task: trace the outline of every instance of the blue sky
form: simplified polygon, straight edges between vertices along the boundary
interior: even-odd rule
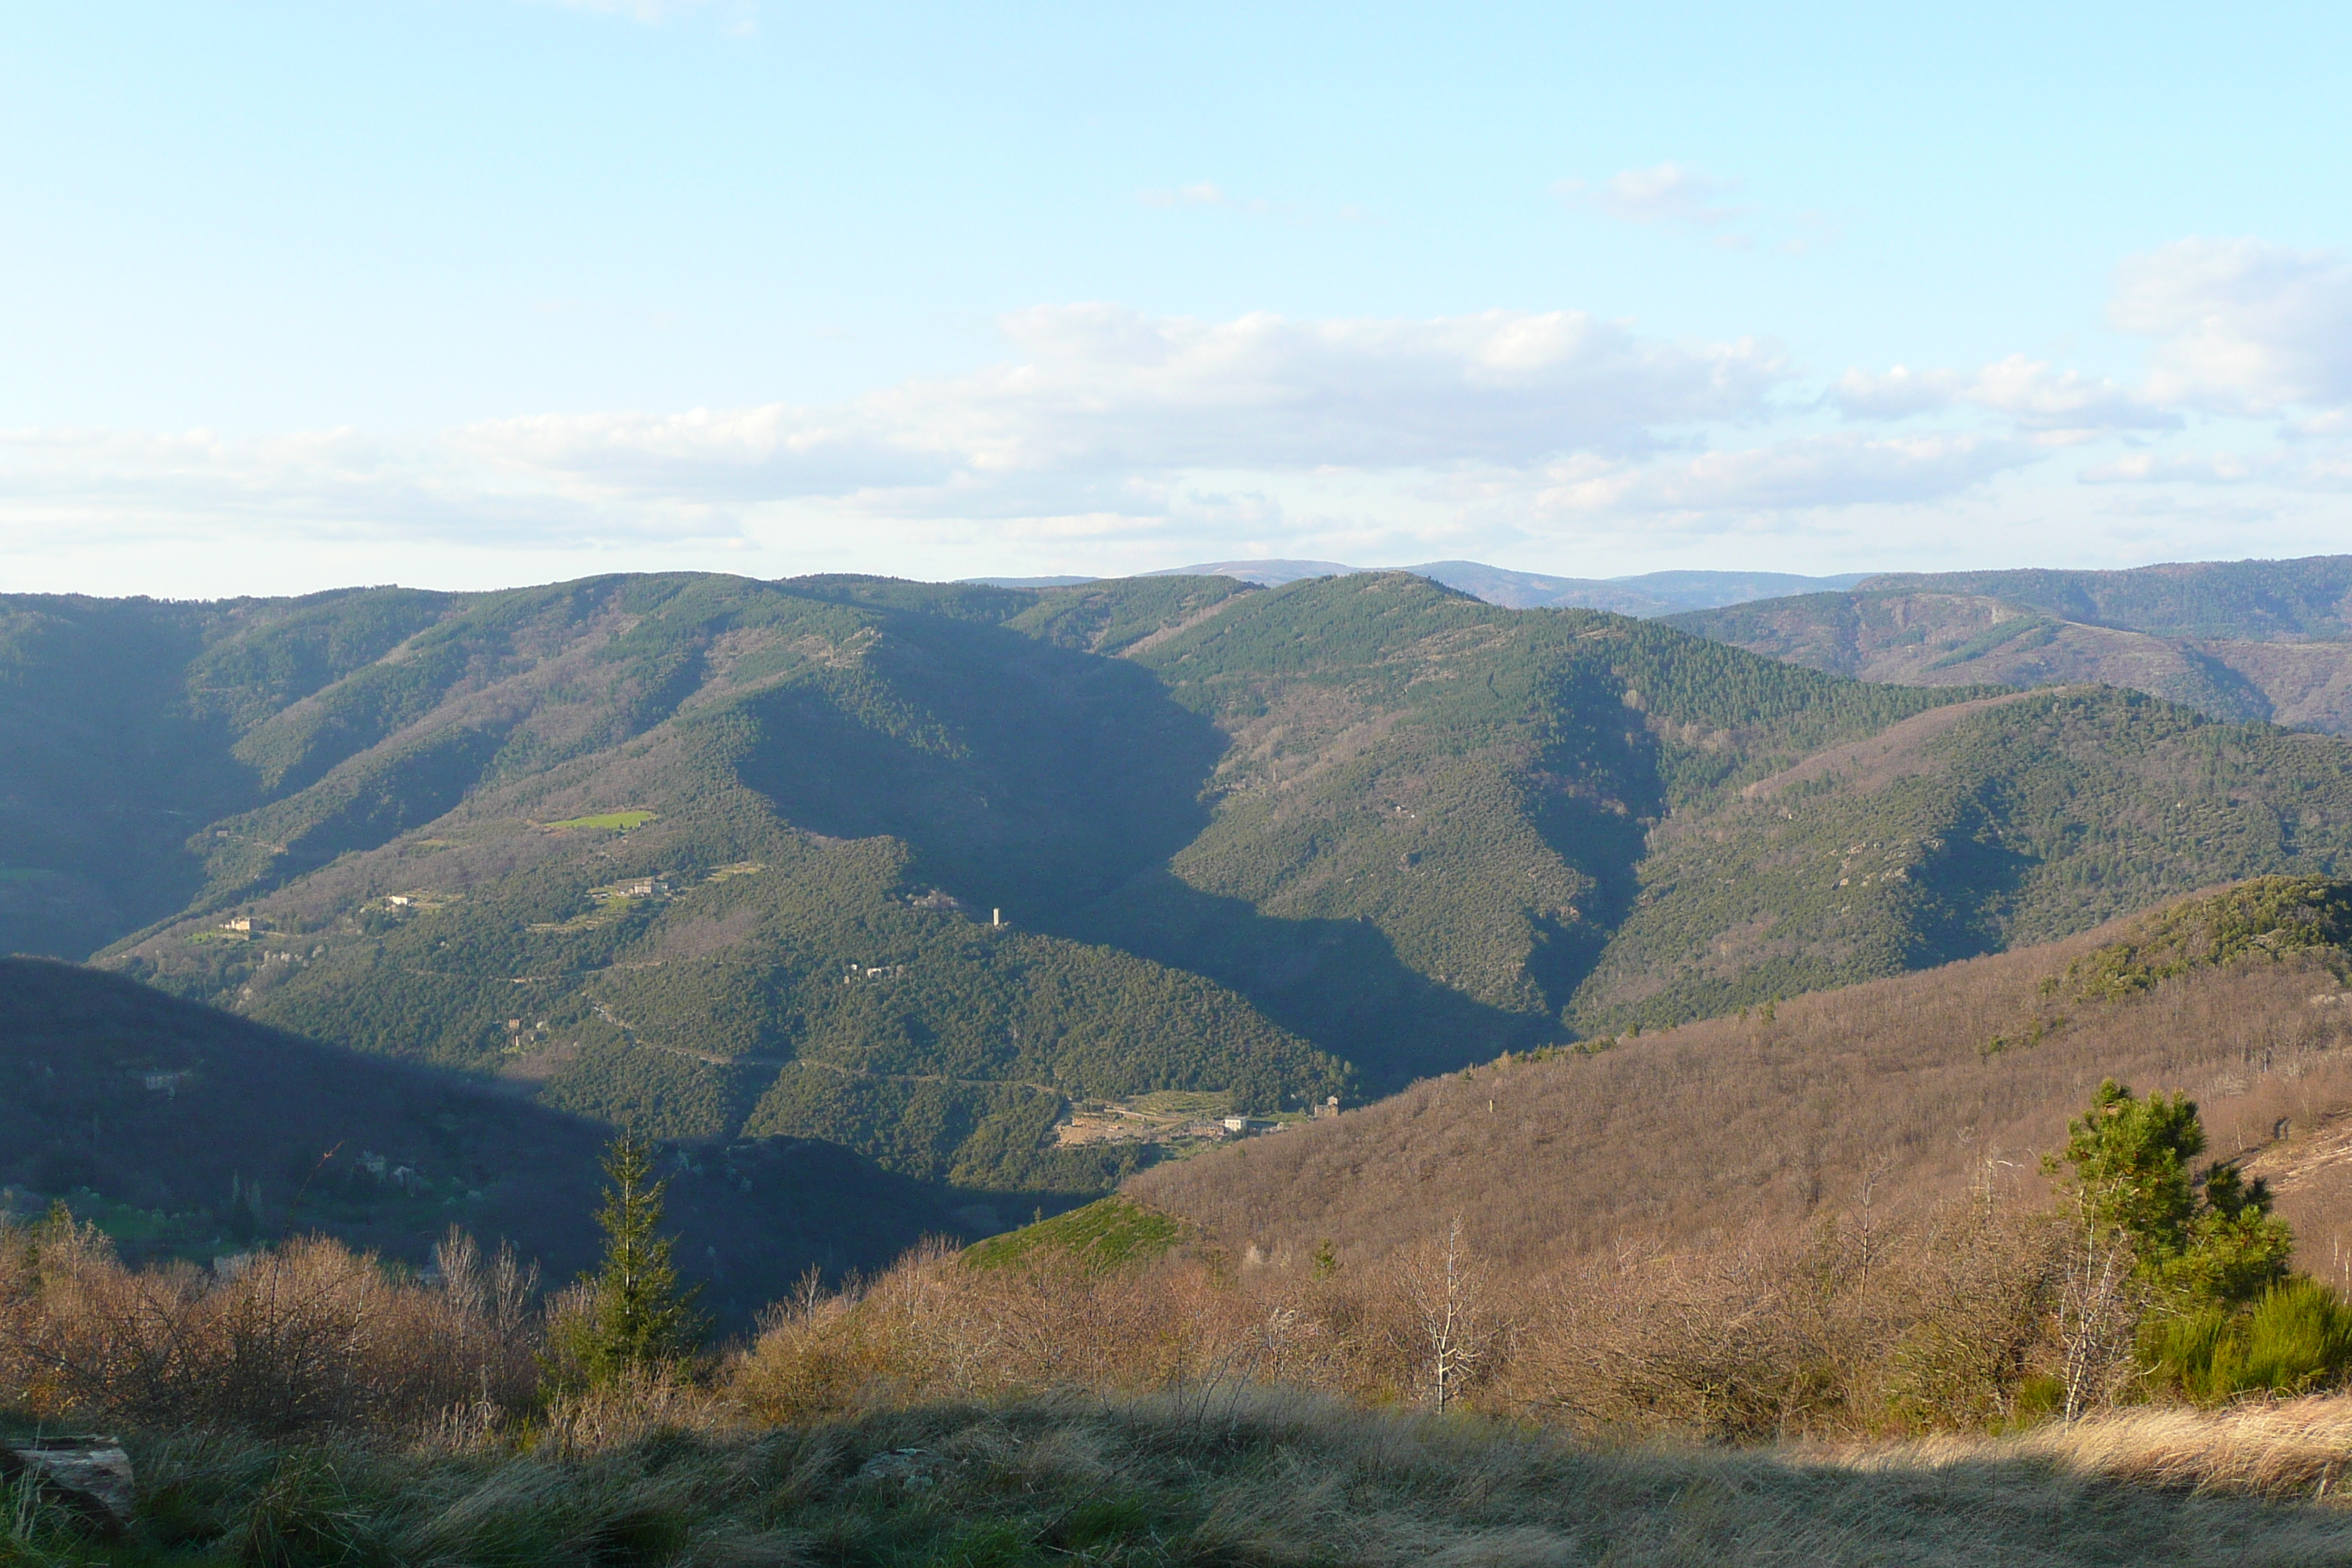
[[[385,581],[478,587],[623,569],[1104,574],[1272,553],[1388,564],[1454,556],[1583,576],[1678,567],[1846,571],[2279,555],[2352,549],[2352,145],[2336,110],[2352,12],[2315,6],[1557,6],[810,7],[757,0],[171,5],[12,5],[0,61],[0,587],[211,595]]]

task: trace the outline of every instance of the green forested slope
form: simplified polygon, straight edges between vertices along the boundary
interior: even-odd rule
[[[1213,776],[1214,818],[1162,871],[1143,875],[1087,913],[1091,928],[1120,944],[1215,976],[1253,996],[1276,1017],[1390,1081],[1548,1037],[1631,900],[1646,827],[1672,805],[1701,801],[1822,746],[1964,695],[1864,687],[1751,658],[1654,626],[1592,612],[1507,612],[1402,574],[1303,583],[1251,598],[1137,655],[1184,705],[1213,717],[1233,742]]]
[[[2136,692],[2091,688],[2039,692],[1932,716],[1953,721],[1848,754],[1833,753],[1665,830],[1643,869],[1643,893],[1574,1010],[1588,1030],[1660,1025],[2067,934],[2195,887],[2274,871],[2334,877],[2352,868],[2352,776],[2344,742],[2258,725],[2226,725]]]
[[[2027,569],[1934,574],[1887,574],[1867,579],[1857,591],[1984,595],[2043,610],[2073,621],[2134,630],[2165,637],[2263,640],[2283,637],[2341,637],[2352,634],[2352,554],[2291,559],[2170,563],[2113,572]]]
[[[1027,923],[1076,905],[1181,846],[1203,815],[1195,793],[1219,746],[1212,728],[1167,700],[1147,671],[1050,641],[1119,634],[1121,621],[1077,601],[1031,636],[999,623],[1038,607],[1034,595],[823,580],[783,586],[693,578],[566,586],[466,606],[405,647],[394,672],[436,658],[446,697],[418,720],[279,800],[215,828],[212,897],[278,889],[257,907],[269,935],[249,936],[192,919],[129,944],[120,960],[150,981],[309,1034],[392,1055],[517,1077],[551,1104],[684,1138],[799,1131],[841,1142],[911,1175],[991,1189],[1094,1190],[1135,1157],[1051,1147],[1064,1100],[1179,1089],[1225,1091],[1241,1109],[1270,1110],[1349,1088],[1346,1066],[1272,1024],[1229,989],[1114,949],[1046,935]],[[1151,584],[1149,597],[1178,618],[1232,586]],[[631,831],[567,824],[622,808],[646,818]],[[982,908],[1011,910],[1011,930],[982,925]],[[639,876],[664,885],[639,898],[621,890]]]
[[[1182,1089],[1260,1113],[1369,1092],[1523,1046],[1680,1017],[2053,934],[2225,877],[2332,868],[2352,842],[2343,742],[2235,725],[2111,690],[1996,701],[1989,689],[1864,684],[1597,611],[1509,611],[1400,573],[1250,589],[1226,579],[1158,578],[1042,591],[845,578],[617,577],[480,595],[365,592],[226,605],[12,600],[0,716],[27,744],[0,757],[0,794],[26,806],[5,845],[16,945],[100,960],[161,988],[325,1042],[505,1081],[547,1108],[686,1139],[821,1139],[908,1179],[1043,1198],[1099,1191],[1149,1150],[1057,1139],[1070,1103]],[[79,898],[70,921],[27,900]]]

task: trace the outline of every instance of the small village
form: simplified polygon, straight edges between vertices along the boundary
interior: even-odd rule
[[[1202,1148],[1255,1136],[1286,1131],[1307,1121],[1339,1114],[1339,1100],[1333,1096],[1310,1111],[1277,1112],[1266,1115],[1234,1114],[1227,1095],[1205,1091],[1160,1090],[1123,1100],[1072,1102],[1067,1117],[1055,1127],[1057,1147],[1115,1144],[1153,1145],[1179,1157]]]

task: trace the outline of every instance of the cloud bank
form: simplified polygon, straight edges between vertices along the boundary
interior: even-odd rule
[[[1686,541],[1744,535],[1877,537],[1889,525],[1953,539],[1953,516],[2043,536],[1990,499],[2040,475],[2039,506],[2064,486],[2127,533],[2228,491],[2237,528],[2255,497],[2335,497],[2352,486],[2352,261],[2254,242],[2189,239],[2130,259],[2116,273],[2111,323],[2147,345],[2145,374],[2116,379],[2014,353],[1974,369],[1848,370],[1823,382],[1768,337],[1678,341],[1583,311],[1489,311],[1438,318],[1299,320],[1261,312],[1207,321],[1098,303],[1041,306],[1003,318],[1003,358],[962,374],[913,379],[835,405],[519,415],[398,440],[345,428],[260,437],[76,429],[0,430],[0,538],[25,561],[63,551],[228,541],[511,552],[616,551],[660,560],[688,549],[818,549],[826,563],[930,573],[1036,561],[1120,569],[1181,553],[1432,554],[1572,541]],[[1601,194],[1643,222],[1705,226],[1726,214],[1724,184],[1665,164]]]

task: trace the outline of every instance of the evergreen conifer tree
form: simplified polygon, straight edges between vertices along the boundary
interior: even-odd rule
[[[2231,1308],[2248,1303],[2287,1277],[2294,1245],[2290,1228],[2271,1214],[2272,1196],[2264,1181],[2245,1181],[2232,1165],[2219,1164],[2208,1173],[2200,1194],[2193,1181],[2191,1163],[2207,1146],[2197,1106],[2185,1094],[2137,1096],[2112,1079],[2103,1082],[2084,1117],[2072,1122],[2065,1153],[2093,1217],[2128,1237],[2143,1275],[2180,1310],[2209,1303]]]
[[[592,1385],[614,1383],[627,1375],[677,1363],[693,1352],[700,1340],[704,1321],[692,1302],[697,1290],[681,1290],[671,1254],[673,1238],[659,1235],[667,1181],[654,1179],[654,1152],[649,1142],[625,1130],[611,1142],[603,1166],[608,1180],[604,1204],[595,1216],[606,1237],[601,1268],[589,1279],[593,1299],[588,1315],[573,1330],[570,1350],[581,1375]]]

